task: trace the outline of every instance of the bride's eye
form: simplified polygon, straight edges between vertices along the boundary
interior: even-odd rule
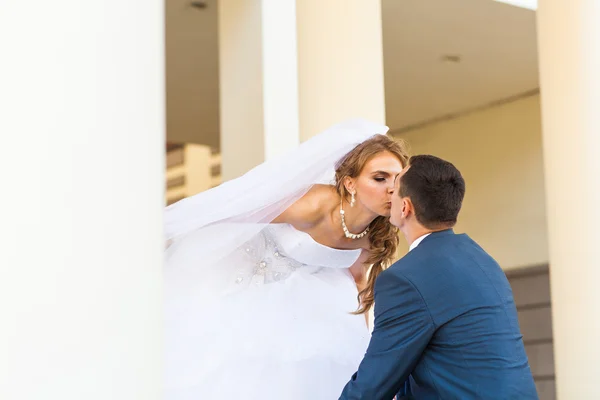
[[[373,179],[377,180],[376,181],[380,182],[384,182],[386,179],[382,177],[377,177]]]

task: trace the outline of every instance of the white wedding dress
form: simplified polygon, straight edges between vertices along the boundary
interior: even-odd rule
[[[165,336],[165,400],[234,399],[257,400],[326,400],[337,399],[345,384],[357,369],[366,349],[370,335],[363,315],[350,314],[357,309],[357,289],[348,269],[359,257],[360,250],[337,250],[318,243],[309,235],[286,224],[272,224],[273,220],[317,183],[333,183],[335,164],[357,145],[375,135],[386,133],[387,127],[362,120],[354,120],[339,124],[312,138],[291,151],[256,167],[241,177],[167,207],[165,215],[165,237],[166,241],[164,278]]]
[[[221,262],[218,276],[204,277],[207,284],[217,281],[221,283],[224,290],[219,297],[205,303],[194,319],[167,321],[168,342],[172,344],[167,355],[167,386],[165,398],[171,400],[211,399],[290,400],[328,400],[337,399],[346,383],[357,369],[367,347],[370,335],[363,315],[350,314],[357,309],[357,288],[347,268],[358,258],[361,250],[338,250],[319,244],[308,235],[287,224],[271,224]],[[175,288],[181,290],[182,285],[178,283]]]

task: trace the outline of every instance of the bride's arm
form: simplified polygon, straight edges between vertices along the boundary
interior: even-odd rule
[[[366,278],[367,270],[368,266],[365,264],[369,256],[369,252],[363,249],[360,255],[357,260],[349,269],[354,279],[356,284],[359,291],[363,290],[366,286]]]
[[[360,256],[357,260],[349,269],[355,281],[357,288],[359,292],[365,288],[367,283],[367,272],[368,266],[366,262],[370,255],[369,251],[363,249]],[[368,313],[364,313],[367,325],[369,327],[369,317]]]

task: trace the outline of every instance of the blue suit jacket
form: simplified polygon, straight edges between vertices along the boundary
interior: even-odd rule
[[[397,393],[400,398],[425,400],[476,399],[511,399],[526,400],[538,398],[521,335],[511,288],[501,268],[485,251],[466,235],[447,230],[430,234],[414,250],[379,275],[375,287],[375,326],[370,344],[358,371],[344,389],[340,399],[391,400]]]

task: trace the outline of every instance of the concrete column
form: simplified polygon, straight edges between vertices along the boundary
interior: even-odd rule
[[[162,307],[161,302],[162,220],[164,181],[164,112],[163,1],[149,0],[85,2],[72,0],[40,1],[1,0],[0,5],[0,47],[3,51],[0,66],[0,131],[3,139],[0,148],[0,173],[3,190],[0,199],[0,316],[0,399],[58,400],[161,399]]]
[[[600,116],[597,109],[600,102],[600,27],[597,22],[600,15],[600,2],[587,0],[540,0],[537,15],[542,113],[550,256],[550,263],[557,392],[559,399],[584,399],[600,398],[600,387],[597,382],[598,362],[600,358],[600,291],[597,286],[600,281],[600,261],[597,250],[600,237]]]
[[[220,114],[222,169],[223,180],[235,178],[267,159],[297,145],[299,141],[297,60],[296,43],[296,0],[219,0],[218,6],[219,24],[220,100]]]
[[[219,7],[221,112],[221,137],[224,180],[237,176],[268,158],[296,145],[333,124],[348,118],[362,117],[383,123],[385,118],[381,17],[381,2],[377,0],[329,0],[325,2],[317,0],[220,0]]]
[[[333,124],[349,118],[363,117],[379,123],[385,123],[385,109],[381,4],[381,0],[302,0],[297,2],[299,78],[299,107],[301,140],[305,140]]]

